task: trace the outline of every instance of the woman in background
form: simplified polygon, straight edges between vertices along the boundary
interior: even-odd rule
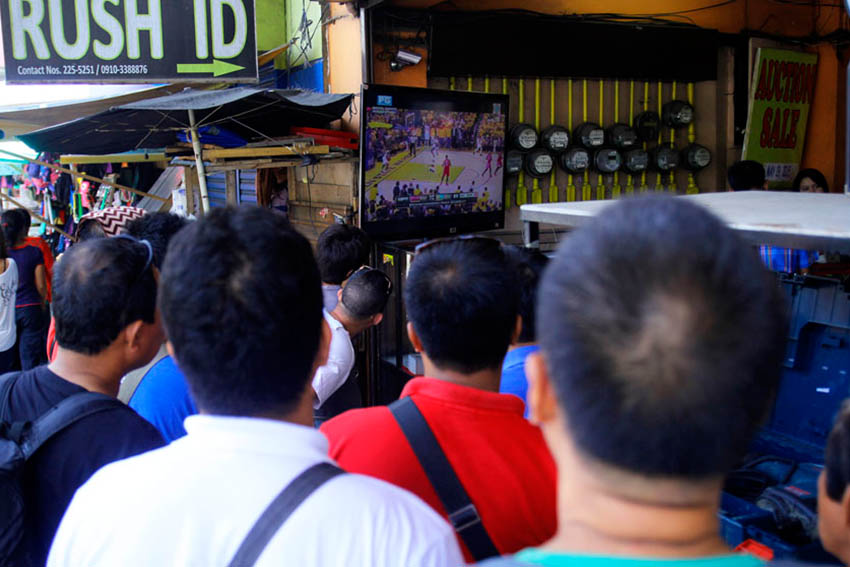
[[[46,362],[46,354],[45,350],[47,327],[46,303],[47,293],[46,272],[43,255],[39,248],[26,243],[27,232],[25,220],[15,211],[4,211],[0,219],[7,247],[8,256],[16,262],[18,273],[18,284],[16,293],[15,310],[18,349],[21,369],[28,370]]]
[[[828,182],[825,177],[819,170],[810,168],[800,170],[793,182],[792,190],[796,192],[815,193],[830,193]]]
[[[5,239],[0,230],[0,374],[13,370],[17,364],[18,356],[15,346],[17,336],[15,315],[16,307],[16,295],[18,284],[18,271],[15,261],[8,257]]]

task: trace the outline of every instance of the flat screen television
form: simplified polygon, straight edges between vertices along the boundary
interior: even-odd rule
[[[433,237],[503,228],[505,216],[504,198],[505,176],[504,169],[508,119],[508,99],[506,95],[375,85],[363,85],[361,102],[360,189],[360,226],[373,237],[382,240],[401,240]]]

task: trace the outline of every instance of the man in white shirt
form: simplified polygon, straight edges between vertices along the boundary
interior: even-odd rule
[[[367,267],[363,267],[351,275],[338,294],[340,300],[332,311],[325,310],[324,317],[331,331],[331,340],[327,363],[318,369],[313,379],[313,388],[315,393],[314,408],[319,410],[325,403],[347,380],[355,363],[355,353],[351,339],[371,327],[379,324],[383,318],[383,310],[392,291],[392,282],[383,271]]]
[[[308,242],[277,215],[261,208],[217,209],[176,235],[162,271],[160,303],[170,348],[184,375],[201,414],[186,419],[188,435],[161,449],[102,468],[77,492],[62,522],[50,552],[48,565],[90,567],[177,565],[213,567],[228,565],[254,524],[280,492],[299,474],[319,463],[329,463],[326,438],[311,427],[313,393],[309,376],[326,361],[330,337],[322,320],[321,279]],[[353,474],[342,474],[323,483],[274,532],[255,565],[354,566],[458,566],[463,562],[451,528],[415,496],[382,482]]]

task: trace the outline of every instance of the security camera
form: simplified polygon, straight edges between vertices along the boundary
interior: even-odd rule
[[[403,50],[400,49],[390,62],[390,69],[393,71],[399,71],[405,67],[415,65],[421,62],[422,56],[412,52]]]
[[[396,55],[396,59],[406,65],[415,65],[421,62],[422,56],[415,53],[399,49]]]

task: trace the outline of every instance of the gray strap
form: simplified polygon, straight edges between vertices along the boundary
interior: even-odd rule
[[[272,538],[291,515],[313,492],[325,483],[335,477],[345,472],[331,463],[323,462],[306,469],[282,490],[265,510],[253,526],[228,565],[232,567],[249,567],[253,566]]]

